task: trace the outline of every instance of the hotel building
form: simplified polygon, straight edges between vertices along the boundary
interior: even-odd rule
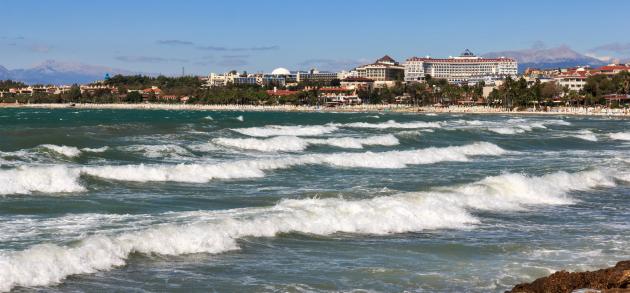
[[[404,67],[397,62],[392,58],[386,55],[378,60],[374,63],[361,66],[355,69],[357,73],[358,77],[368,78],[376,82],[394,81],[398,80],[402,81],[404,76]]]
[[[407,60],[404,64],[405,81],[410,82],[419,82],[424,81],[426,75],[430,75],[433,78],[447,79],[451,83],[466,83],[471,77],[488,76],[517,76],[517,61],[510,58],[485,58],[477,56],[467,49],[458,57],[452,57],[440,59],[428,57],[421,58],[417,57],[413,57]]]

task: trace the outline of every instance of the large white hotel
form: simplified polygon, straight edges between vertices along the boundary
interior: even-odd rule
[[[405,81],[410,82],[419,82],[424,81],[426,75],[430,75],[433,78],[439,78],[446,79],[451,83],[463,83],[467,82],[471,79],[486,76],[517,76],[517,61],[510,58],[485,58],[477,56],[467,49],[458,57],[452,57],[440,59],[428,57],[421,58],[413,57],[406,60],[404,67]]]

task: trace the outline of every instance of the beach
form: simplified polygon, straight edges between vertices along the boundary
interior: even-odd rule
[[[502,108],[482,106],[452,106],[444,107],[400,105],[396,104],[375,104],[349,105],[333,107],[278,105],[208,105],[186,104],[165,104],[153,103],[131,104],[95,104],[85,103],[63,104],[28,104],[0,103],[0,108],[41,108],[56,109],[65,108],[88,109],[134,109],[157,110],[224,111],[295,112],[384,112],[411,113],[459,113],[482,114],[511,114],[564,115],[605,116],[630,116],[630,109],[611,109],[603,107],[558,107],[548,108],[544,110],[531,108],[526,110],[509,110]]]

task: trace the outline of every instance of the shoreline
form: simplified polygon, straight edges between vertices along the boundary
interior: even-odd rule
[[[623,117],[630,116],[630,111],[623,109],[612,109],[589,107],[559,107],[553,108],[549,111],[535,111],[531,109],[524,111],[510,111],[500,108],[481,106],[452,106],[446,107],[414,106],[391,104],[383,105],[369,104],[349,106],[341,106],[332,108],[311,106],[277,105],[237,105],[233,104],[223,105],[168,104],[149,103],[135,104],[83,104],[79,103],[73,104],[28,104],[0,103],[0,109],[5,108],[63,109],[88,109],[153,110],[175,110],[198,111],[232,111],[255,112],[329,112],[362,113],[386,112],[393,113],[414,113],[421,114],[425,113],[444,114],[497,114],[520,115],[564,115],[587,116],[618,116]]]

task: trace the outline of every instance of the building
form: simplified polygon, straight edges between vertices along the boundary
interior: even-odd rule
[[[608,64],[610,65],[603,66],[598,68],[599,74],[611,75],[615,75],[621,72],[630,72],[630,64]]]
[[[205,86],[210,87],[219,87],[226,86],[229,84],[234,82],[234,78],[239,77],[239,74],[235,72],[230,72],[222,74],[211,73],[209,74]]]
[[[333,80],[338,79],[338,74],[335,72],[321,71],[321,72],[316,69],[312,69],[308,71],[299,71],[292,73],[292,77],[294,76],[296,82],[306,82],[327,83],[331,83]]]
[[[578,68],[571,68],[566,70],[562,70],[561,73],[554,77],[555,81],[563,88],[567,88],[568,90],[577,92],[581,91],[586,83],[586,79],[592,74],[590,70],[584,67],[580,67]]]
[[[339,105],[354,105],[362,103],[361,99],[357,96],[356,90],[343,87],[326,87],[317,89],[319,93],[318,95],[319,99],[323,101],[326,106],[331,107]]]
[[[517,61],[510,58],[485,58],[474,55],[470,50],[466,49],[460,56],[456,57],[441,58],[421,57],[414,57],[407,59],[404,65],[405,82],[420,82],[424,81],[426,75],[430,75],[433,78],[447,79],[450,83],[466,83],[472,77],[476,77],[488,75],[513,76],[517,76]]]
[[[355,69],[358,77],[371,79],[375,82],[375,86],[383,85],[390,86],[396,81],[402,81],[404,78],[405,67],[401,65],[389,56],[385,55],[385,56],[377,60],[374,63],[360,66]]]
[[[374,85],[374,80],[368,78],[358,77],[349,77],[342,79],[340,82],[341,87],[358,90],[365,90],[370,91],[373,89]]]

